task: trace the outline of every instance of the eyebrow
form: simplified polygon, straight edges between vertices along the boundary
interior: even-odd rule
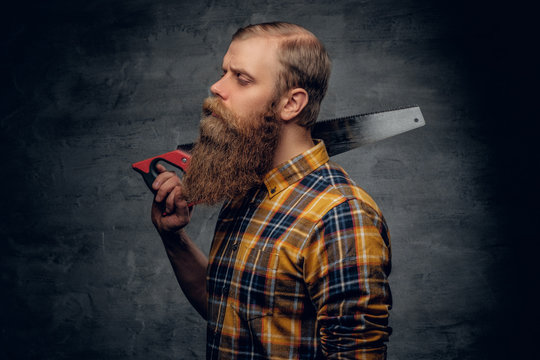
[[[255,77],[249,73],[249,72],[242,68],[239,68],[234,66],[230,66],[230,70],[234,72],[235,73],[240,73],[245,75],[249,77],[251,80],[255,80]],[[225,67],[223,65],[221,70],[226,71]]]

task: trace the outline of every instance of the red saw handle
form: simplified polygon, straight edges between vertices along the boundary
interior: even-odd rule
[[[152,185],[155,179],[159,174],[156,167],[158,162],[163,161],[168,163],[173,166],[177,167],[185,173],[188,169],[191,158],[190,153],[179,149],[160,155],[138,162],[132,164],[133,169],[141,174],[146,184],[151,191],[156,192],[152,189]]]

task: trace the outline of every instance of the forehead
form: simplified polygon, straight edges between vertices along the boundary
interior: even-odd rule
[[[245,39],[232,41],[223,59],[223,67],[226,69],[230,68],[233,70],[243,70],[255,77],[265,78],[265,74],[274,78],[277,74],[279,63],[277,54],[278,46],[277,40],[264,37],[252,37]]]

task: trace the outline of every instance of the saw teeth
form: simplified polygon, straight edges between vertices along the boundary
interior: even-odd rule
[[[359,116],[363,116],[362,117],[376,114],[407,109],[414,108],[418,107],[418,105],[403,105],[405,106],[400,106],[392,108],[390,108],[386,110],[376,111],[352,115],[327,119],[321,121],[317,121],[314,125],[327,123],[328,122],[332,122],[338,120],[342,120],[355,118]]]

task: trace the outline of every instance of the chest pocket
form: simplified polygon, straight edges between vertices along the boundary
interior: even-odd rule
[[[238,248],[238,254],[235,266],[235,271],[233,278],[234,289],[231,295],[234,297],[233,306],[239,316],[243,320],[248,321],[266,316],[271,316],[274,311],[276,279],[277,270],[279,261],[277,251],[271,248],[263,248],[247,243],[241,242]]]

